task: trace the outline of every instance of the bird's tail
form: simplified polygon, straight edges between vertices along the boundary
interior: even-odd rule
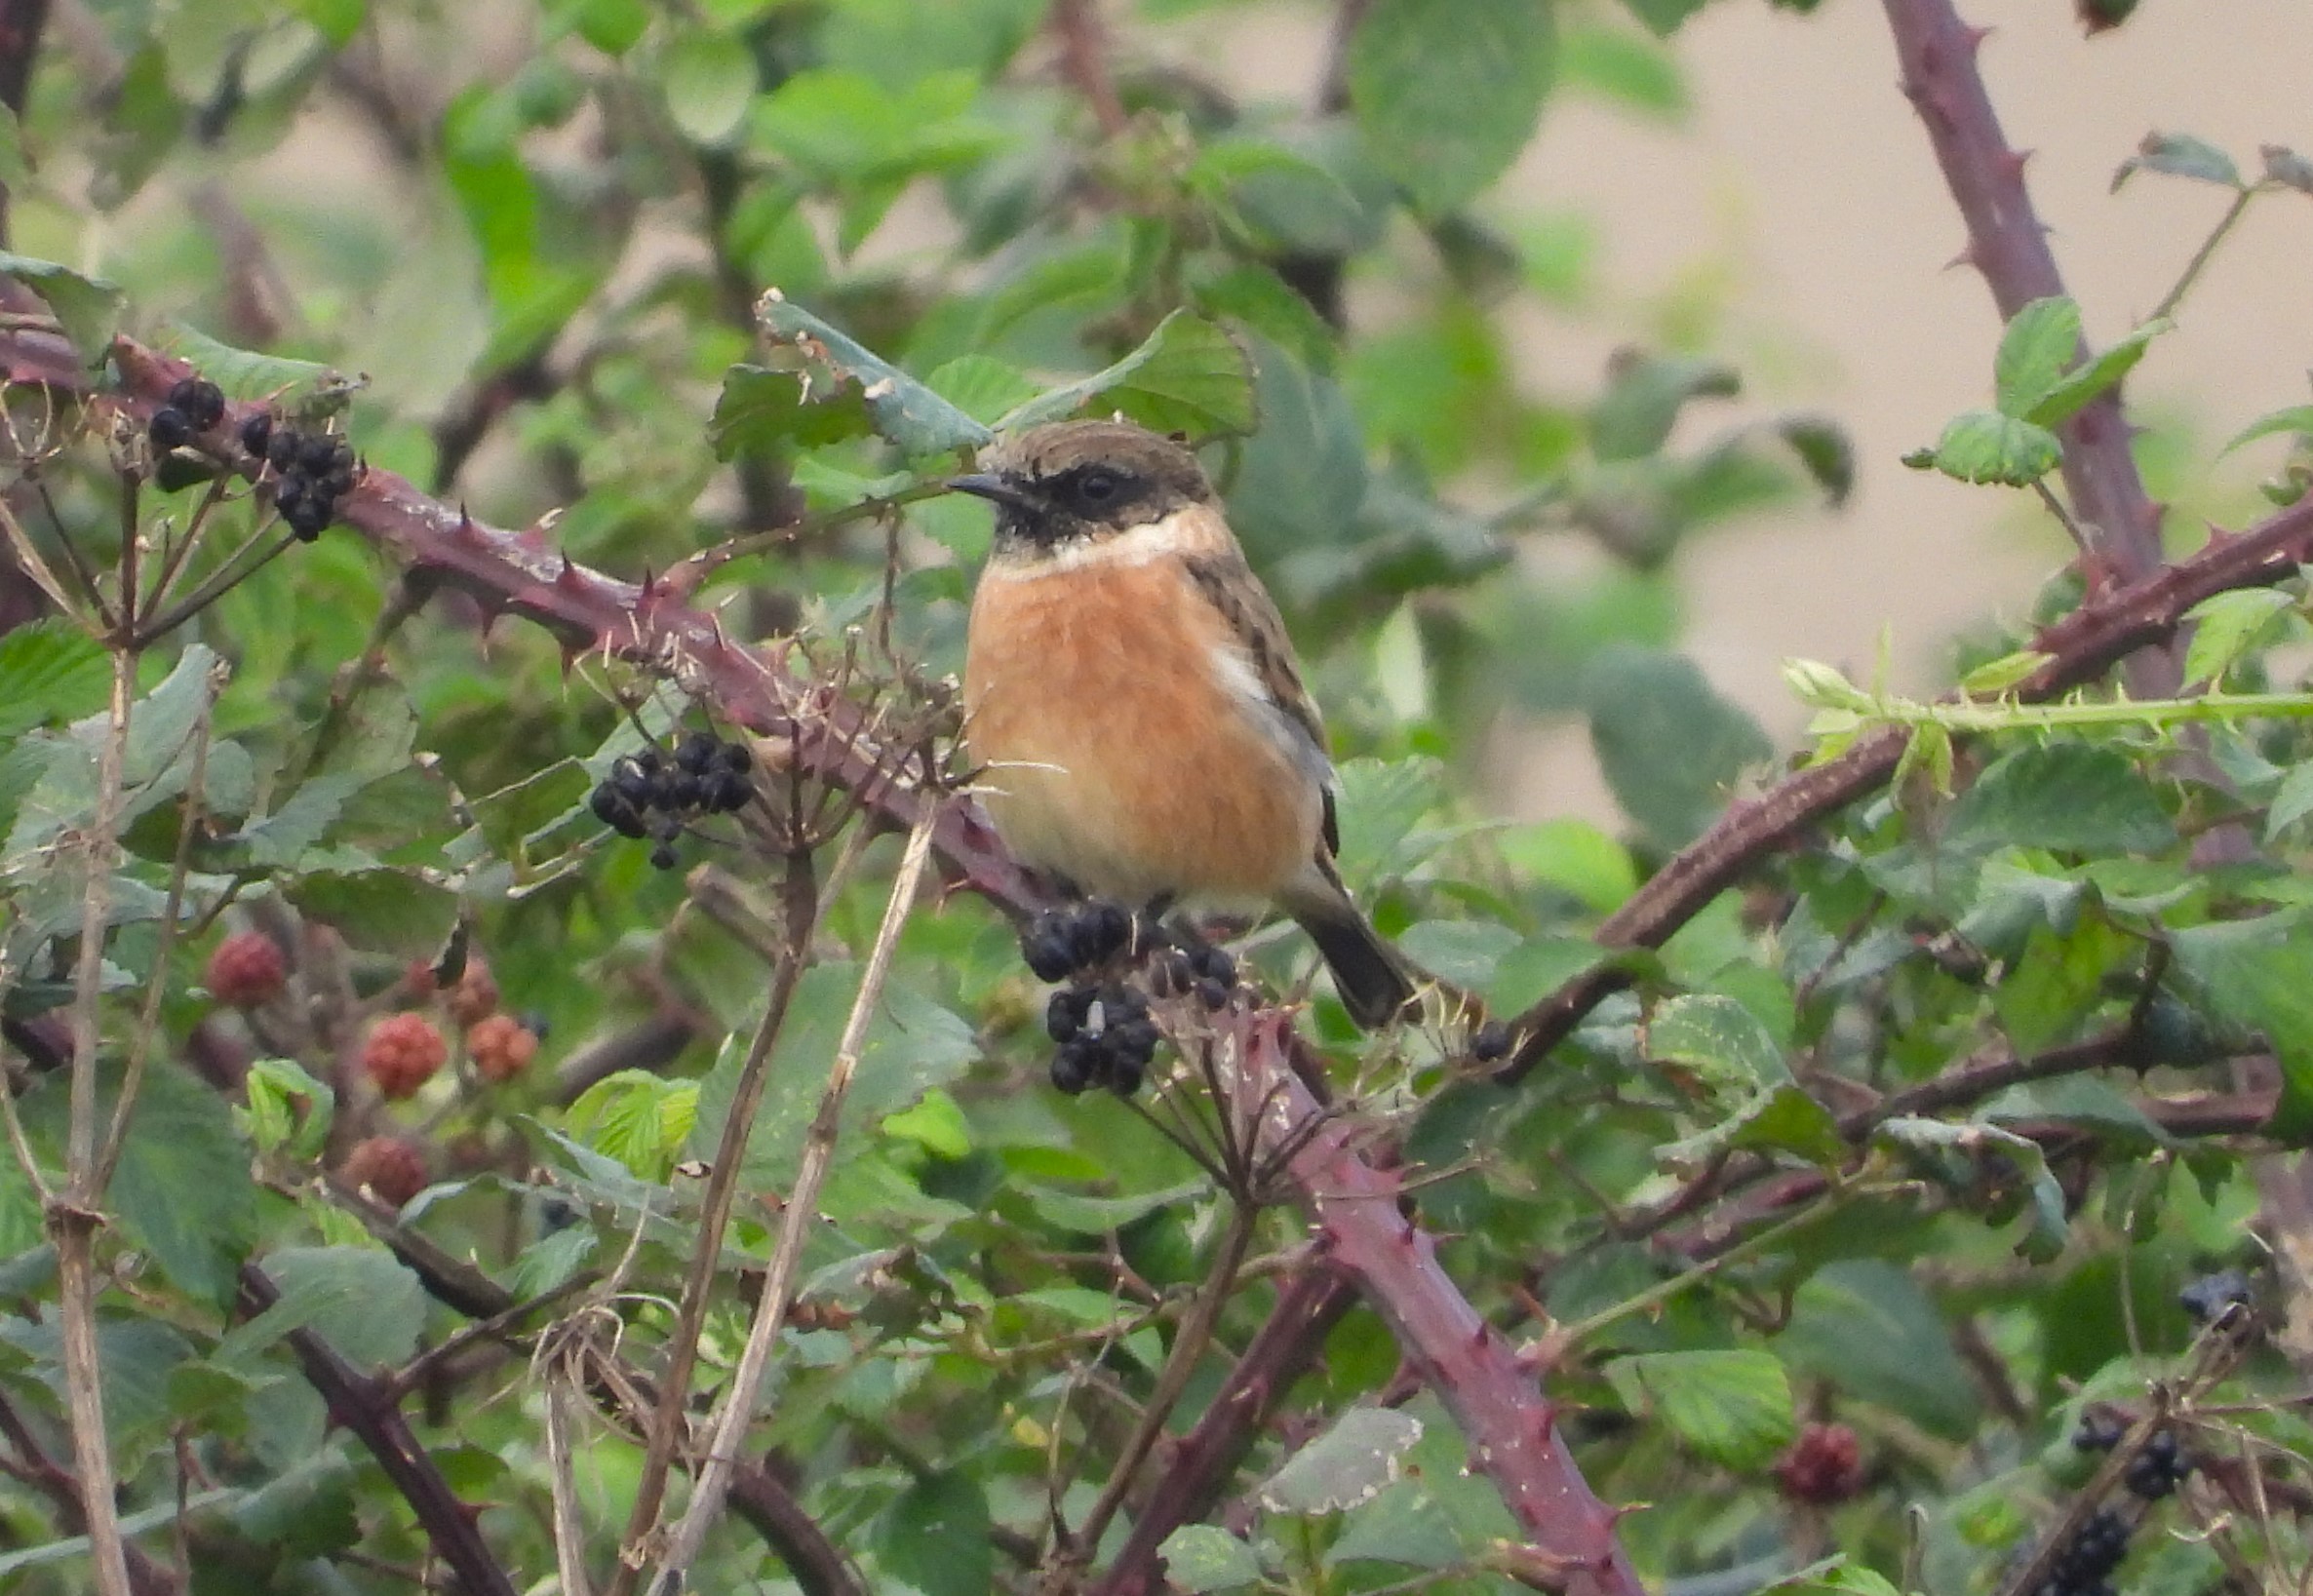
[[[1324,897],[1298,898],[1287,906],[1298,923],[1310,935],[1331,972],[1337,990],[1353,1022],[1362,1030],[1373,1031],[1392,1020],[1412,1003],[1416,993],[1403,960],[1378,933],[1336,883]]]

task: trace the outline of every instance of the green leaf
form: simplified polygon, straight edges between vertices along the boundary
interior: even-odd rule
[[[2174,321],[2163,318],[2142,325],[2056,382],[2025,413],[2025,419],[2044,427],[2057,428],[2118,383],[2143,358],[2151,340],[2174,328]]]
[[[1339,383],[1314,371],[1274,344],[1255,343],[1255,402],[1262,428],[1242,448],[1229,497],[1230,520],[1259,567],[1292,554],[1340,545],[1355,535],[1358,514],[1368,491],[1368,471],[1356,419]]]
[[[1980,1412],[1975,1383],[1953,1348],[1941,1314],[1919,1282],[1904,1267],[1877,1259],[1855,1259],[1830,1263],[1797,1290],[1788,1326],[1774,1340],[1774,1348],[1791,1370],[1833,1381],[1845,1395],[1892,1409],[1940,1436],[1959,1441],[1972,1433]]]
[[[262,1264],[281,1293],[275,1304],[228,1333],[215,1356],[221,1364],[245,1358],[295,1329],[310,1328],[357,1368],[399,1365],[414,1354],[426,1312],[426,1298],[418,1277],[390,1254],[372,1246],[286,1247],[267,1255]]]
[[[1683,408],[1693,399],[1733,397],[1741,391],[1740,377],[1734,369],[1721,363],[1690,357],[1643,355],[1619,363],[1610,387],[1593,408],[1590,418],[1591,449],[1601,461],[1632,459],[1655,452],[1665,444]]]
[[[2268,805],[2265,837],[2269,842],[2313,812],[2313,759],[2293,766],[2276,790]]]
[[[1253,1584],[1260,1581],[1264,1574],[1259,1557],[1245,1541],[1214,1526],[1186,1524],[1174,1530],[1158,1547],[1167,1583],[1196,1596]]]
[[[1761,1022],[1737,1000],[1713,993],[1670,998],[1658,1005],[1644,1032],[1646,1057],[1656,1062],[1683,1066],[1712,1097],[1740,1097],[1766,1085],[1792,1079],[1781,1046]]]
[[[0,275],[12,277],[42,297],[86,365],[96,365],[108,350],[125,309],[123,290],[109,280],[88,276],[59,263],[0,252]]]
[[[2184,663],[2184,686],[2219,682],[2228,670],[2262,642],[2273,640],[2278,618],[2294,610],[2296,602],[2290,594],[2274,588],[2243,588],[2218,593],[2192,606],[2185,617],[2195,625]]]
[[[694,144],[713,148],[729,142],[743,125],[758,85],[757,63],[746,42],[735,36],[693,27],[681,30],[667,45],[657,63],[657,78],[674,127]]]
[[[2248,443],[2278,433],[2291,433],[2301,439],[2313,437],[2313,405],[2301,405],[2273,410],[2252,422],[2223,446],[2218,455],[2227,454]]]
[[[884,1514],[879,1538],[879,1563],[884,1573],[928,1596],[983,1596],[994,1587],[989,1507],[983,1485],[977,1477],[960,1469],[920,1476],[894,1500]]]
[[[1976,1190],[1987,1175],[1996,1182],[2012,1174],[2023,1182],[2029,1221],[2016,1250],[2032,1262],[2047,1263],[2062,1250],[2068,1231],[2067,1205],[2037,1142],[1988,1124],[1958,1124],[1919,1117],[1899,1117],[1882,1122],[1872,1133],[1874,1144],[1909,1151],[1945,1183],[1965,1194]]]
[[[349,871],[316,871],[285,884],[285,895],[307,915],[337,930],[352,948],[409,957],[429,956],[441,949],[458,915],[457,894],[413,870],[377,868]]]
[[[355,384],[329,366],[241,349],[212,337],[185,323],[172,321],[164,330],[160,345],[190,364],[205,377],[217,385],[229,398],[272,403],[292,411],[302,411],[315,403],[349,394]]]
[[[1398,1477],[1398,1459],[1422,1438],[1421,1421],[1394,1409],[1356,1406],[1344,1414],[1327,1430],[1296,1451],[1258,1490],[1259,1502],[1269,1511],[1304,1514],[1330,1514],[1355,1508],[1371,1500]]]
[[[861,71],[815,68],[794,73],[753,104],[749,121],[749,140],[764,153],[815,186],[843,190],[854,200],[887,190],[891,198],[911,176],[953,170],[986,156],[1001,139],[994,128],[968,115],[981,87],[968,71],[937,72],[896,91]]]
[[[1947,824],[1946,840],[1955,848],[1986,851],[2008,845],[2093,854],[2154,853],[2176,844],[2176,830],[2148,782],[2131,759],[2116,749],[2077,742],[2062,742],[2022,749],[2003,757],[1983,771],[1955,803]]]
[[[2283,1090],[2267,1134],[2293,1143],[2313,1134],[2313,984],[2305,976],[2313,967],[2313,921],[2299,912],[2189,928],[2172,933],[2171,946],[2178,971],[2200,987],[2212,1008],[2224,1020],[2263,1034],[2280,1066]]]
[[[1701,1457],[1740,1472],[1762,1467],[1796,1436],[1796,1422],[1791,1391],[1782,1363],[1765,1351],[1732,1349],[1681,1351],[1636,1355],[1608,1361],[1603,1371],[1625,1405],[1633,1415],[1657,1417]]]
[[[1904,1596],[1899,1587],[1871,1570],[1856,1565],[1842,1555],[1823,1560],[1761,1587],[1756,1596],[1787,1591],[1793,1596]]]
[[[125,1228],[181,1290],[215,1304],[231,1300],[239,1265],[256,1230],[256,1190],[250,1172],[250,1148],[238,1132],[223,1098],[179,1068],[157,1061],[148,1068],[134,1108],[129,1137],[110,1192]]]
[[[663,1180],[692,1132],[698,1109],[699,1082],[672,1079],[648,1070],[624,1069],[592,1085],[568,1109],[567,1130],[647,1180]]]
[[[1693,100],[1673,55],[1654,41],[1619,28],[1581,26],[1568,28],[1561,36],[1558,72],[1568,90],[1586,89],[1620,106],[1672,123],[1682,121]]]
[[[1953,418],[1945,427],[1936,446],[1923,456],[1906,456],[1906,464],[1929,466],[1965,483],[2027,487],[2055,469],[2061,459],[2061,444],[2048,428],[1992,410],[1971,410]]]
[[[706,433],[719,460],[728,461],[742,456],[783,460],[798,448],[816,448],[870,434],[875,425],[857,385],[839,384],[821,393],[806,372],[739,363],[727,369]]]
[[[76,720],[101,710],[109,694],[111,659],[102,645],[62,617],[49,617],[17,626],[0,638],[0,741],[13,738],[35,726]]]
[[[808,1128],[816,1112],[841,1033],[858,990],[861,968],[848,962],[812,967],[801,978],[781,1038],[778,1061],[759,1107],[746,1163],[750,1179],[780,1187],[791,1179]],[[972,1030],[953,1012],[900,986],[887,986],[870,1027],[843,1110],[845,1146],[866,1126],[920,1101],[927,1090],[950,1083],[979,1055]],[[744,1053],[742,1033],[702,1081],[689,1147],[691,1156],[711,1157],[722,1134]]]
[[[912,459],[978,448],[992,440],[989,429],[908,374],[885,362],[812,314],[782,299],[766,296],[758,309],[766,335],[801,351],[813,368],[828,372],[838,386],[829,398],[847,396],[852,384],[866,405],[877,432]]]
[[[1580,692],[1602,769],[1622,808],[1659,843],[1675,848],[1701,833],[1728,798],[1735,783],[1745,771],[1771,758],[1773,747],[1749,714],[1717,694],[1691,660],[1627,643],[1612,643],[1591,657],[1583,674]]]
[[[926,377],[925,385],[982,423],[995,426],[1005,413],[1031,402],[1039,391],[1036,385],[1015,367],[987,355],[972,353],[945,363]]]
[[[1329,1568],[1352,1562],[1372,1562],[1429,1570],[1446,1570],[1466,1562],[1476,1548],[1458,1534],[1453,1517],[1423,1481],[1408,1478],[1385,1488],[1374,1499],[1345,1516],[1340,1534],[1325,1550],[1324,1561]],[[1408,1459],[1408,1472],[1418,1466]]]
[[[1380,165],[1408,190],[1417,209],[1432,216],[1452,212],[1474,198],[1506,171],[1527,142],[1552,80],[1555,51],[1553,10],[1533,0],[1378,0],[1360,20],[1350,44],[1348,70],[1351,104]]]
[[[1220,326],[1177,310],[1167,316],[1138,348],[1104,370],[1047,393],[1015,409],[998,425],[1006,432],[1067,417],[1095,403],[1105,411],[1117,410],[1155,432],[1187,432],[1193,439],[1252,432],[1256,420],[1252,370],[1244,350]]]
[[[293,1060],[268,1056],[252,1063],[245,1084],[248,1119],[254,1144],[261,1153],[285,1152],[288,1157],[302,1161],[318,1157],[334,1115],[335,1098],[334,1088],[311,1075]]]
[[[2082,335],[2081,314],[2077,303],[2065,295],[2036,299],[2021,307],[2006,326],[1995,357],[1995,395],[2000,412],[2012,417],[2026,418],[2060,379],[2077,355]]]
[[[2036,650],[2024,649],[2000,656],[1971,669],[1961,680],[1959,685],[1962,692],[1971,697],[1996,697],[2009,691],[2028,680],[2050,661],[2051,656]]]
[[[2135,172],[2142,171],[2209,182],[2238,189],[2244,186],[2238,168],[2226,152],[2193,136],[2155,133],[2145,135],[2137,154],[2122,163],[2111,181],[2111,189],[2116,192]]]

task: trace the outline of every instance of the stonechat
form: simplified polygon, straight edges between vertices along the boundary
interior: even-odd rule
[[[1275,904],[1311,934],[1353,1019],[1371,1030],[1404,1010],[1414,994],[1404,964],[1354,906],[1338,876],[1334,776],[1321,720],[1305,688],[1276,606],[1250,568],[1201,467],[1186,447],[1125,421],[1082,421],[1040,426],[1001,440],[950,487],[993,501],[997,534],[971,608],[964,683],[965,734],[995,829],[1016,857],[1080,890],[1135,908],[1177,900]]]

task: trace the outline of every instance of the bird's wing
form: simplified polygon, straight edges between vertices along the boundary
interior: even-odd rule
[[[1328,853],[1339,850],[1333,788],[1334,778],[1321,716],[1304,686],[1288,636],[1276,606],[1239,552],[1231,550],[1192,555],[1185,564],[1195,587],[1218,616],[1247,673],[1247,696],[1272,715],[1292,759],[1317,782],[1323,792],[1323,830]]]

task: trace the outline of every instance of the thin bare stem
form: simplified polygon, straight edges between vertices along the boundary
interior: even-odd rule
[[[2222,244],[2235,228],[2264,185],[2256,184],[2240,189],[2226,211],[2190,259],[2177,280],[2158,303],[2147,319],[2156,321],[2174,316]]]
[[[1208,1280],[1188,1318],[1180,1326],[1165,1364],[1103,1491],[1074,1536],[1076,1545],[1086,1548],[1097,1547],[1116,1513],[1122,1506],[1142,1463],[1156,1444],[1211,1342],[1213,1330],[1234,1288],[1253,1238],[1257,1210],[1245,1202],[1233,1199],[1227,1226]]]
[[[132,1596],[105,1427],[96,1318],[97,1278],[94,1246],[100,1196],[98,1175],[98,1079],[102,955],[112,900],[112,883],[137,660],[128,647],[115,647],[108,732],[99,756],[98,799],[83,845],[86,872],[74,996],[68,1024],[72,1042],[65,1192],[47,1208],[47,1226],[58,1251],[61,1343],[77,1473],[82,1484],[96,1590],[99,1596]]]
[[[674,1454],[687,1425],[687,1396],[719,1258],[771,1057],[807,959],[820,902],[809,852],[799,850],[789,856],[786,897],[790,923],[786,954],[776,966],[765,1010],[741,1067],[701,1204],[698,1234],[650,1425],[644,1464],[608,1596],[629,1596],[645,1563],[652,1557],[645,1542],[656,1525]]]
[[[900,934],[916,903],[932,849],[932,812],[928,807],[912,830],[806,1141],[761,1290],[754,1323],[718,1415],[706,1457],[696,1473],[688,1509],[671,1534],[654,1587],[662,1596],[675,1596],[709,1529],[721,1513],[771,1347],[783,1328],[823,1183],[834,1160],[843,1104],[865,1045],[868,1029],[878,1007]]]

